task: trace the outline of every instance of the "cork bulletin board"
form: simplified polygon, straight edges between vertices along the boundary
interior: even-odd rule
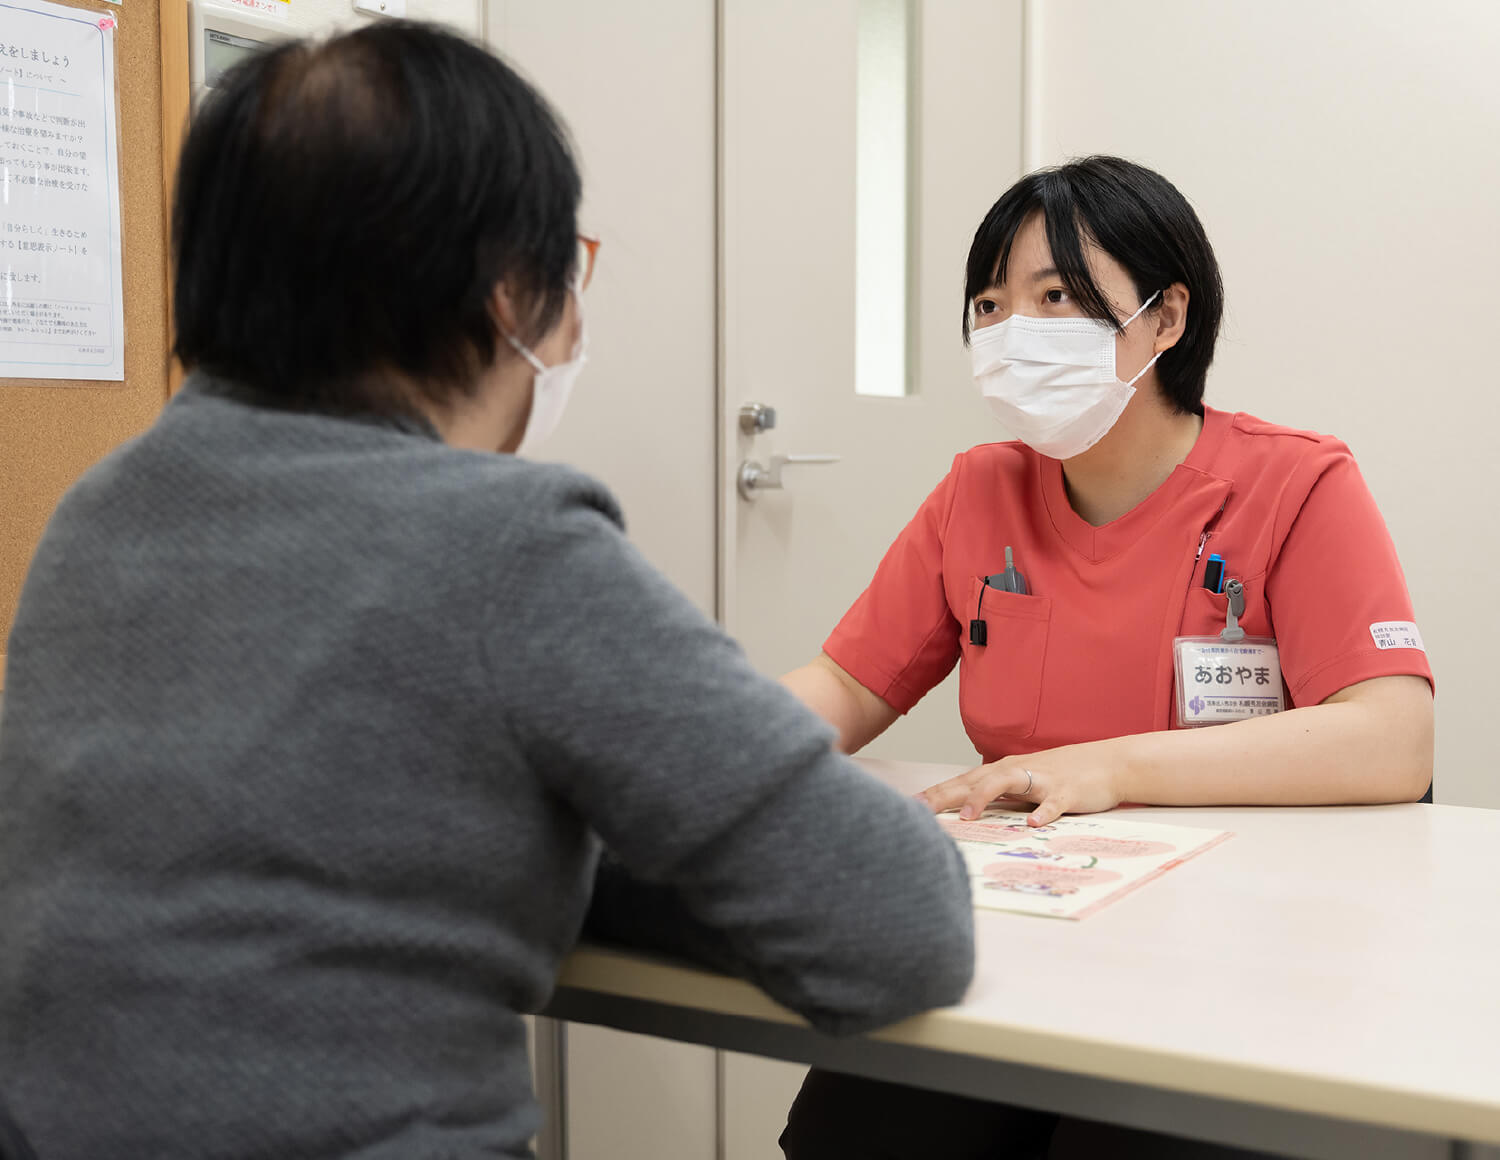
[[[149,427],[162,407],[175,380],[169,354],[170,310],[168,286],[167,222],[171,183],[189,108],[188,49],[186,0],[127,0],[117,6],[98,0],[53,0],[57,3],[115,17],[125,347],[123,383],[0,378],[0,691],[4,686],[4,649],[31,556],[56,503],[75,480],[114,447]]]

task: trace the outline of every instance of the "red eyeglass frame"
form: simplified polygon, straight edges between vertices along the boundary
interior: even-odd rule
[[[579,256],[579,283],[580,289],[587,289],[591,281],[593,275],[598,253],[601,246],[601,239],[580,233],[577,236],[580,251]]]

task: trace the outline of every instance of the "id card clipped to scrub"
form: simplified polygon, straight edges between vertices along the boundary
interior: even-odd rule
[[[1178,727],[1194,727],[1228,723],[1284,711],[1284,689],[1277,645],[1273,638],[1247,636],[1237,621],[1245,606],[1243,583],[1232,579],[1224,586],[1229,603],[1225,629],[1216,636],[1176,637],[1174,643]]]

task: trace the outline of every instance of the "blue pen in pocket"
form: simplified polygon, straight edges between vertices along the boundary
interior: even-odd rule
[[[1224,592],[1225,576],[1225,561],[1219,554],[1214,553],[1209,556],[1204,572],[1203,587],[1211,592],[1220,593]]]

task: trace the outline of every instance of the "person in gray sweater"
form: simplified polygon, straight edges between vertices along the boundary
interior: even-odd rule
[[[524,456],[556,421],[583,356],[582,294],[597,245],[576,242],[577,172],[557,122],[538,95],[482,48],[427,26],[385,22],[323,43],[275,47],[226,75],[195,121],[183,154],[173,223],[178,355],[193,374],[152,429],[99,464],[64,497],[35,556],[11,637],[0,743],[0,1102],[43,1160],[525,1157],[537,1125],[521,1015],[542,1009],[585,917],[602,848],[630,877],[610,876],[598,899],[601,930],[644,933],[744,975],[828,1033],[853,1034],[962,997],[973,967],[972,914],[962,860],[925,807],[878,784],[835,750],[832,731],[768,678],[633,549],[612,496],[585,475]]]

